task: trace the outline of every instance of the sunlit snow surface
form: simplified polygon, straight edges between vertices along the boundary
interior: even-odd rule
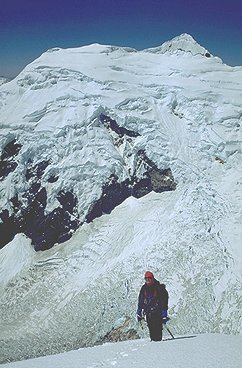
[[[89,368],[113,367],[120,368],[157,368],[157,367],[176,368],[241,368],[242,362],[242,352],[241,348],[242,340],[242,336],[234,336],[214,334],[207,334],[203,335],[193,335],[179,336],[177,340],[169,340],[155,343],[151,343],[146,339],[127,342],[112,343],[108,343],[102,346],[82,349],[57,355],[38,358],[20,362],[16,362],[1,366],[4,368],[68,368],[78,368],[82,367]]]
[[[103,341],[105,336],[121,331],[119,337],[124,339],[131,334],[142,337],[145,333],[137,329],[135,315],[138,292],[143,282],[143,272],[150,268],[158,279],[166,284],[170,294],[170,306],[171,326],[176,334],[204,332],[242,333],[242,251],[241,246],[242,226],[242,67],[229,67],[216,57],[205,57],[206,50],[185,36],[160,48],[141,51],[97,44],[74,49],[52,49],[26,67],[18,77],[0,87],[0,142],[1,148],[13,138],[23,145],[17,169],[0,182],[1,208],[10,208],[10,198],[25,191],[24,166],[29,159],[35,162],[52,159],[41,180],[47,189],[48,199],[46,212],[54,210],[57,204],[56,194],[61,190],[71,190],[78,199],[78,212],[80,220],[84,219],[91,204],[100,197],[102,185],[112,173],[124,180],[133,164],[135,153],[143,148],[151,160],[161,169],[171,168],[177,185],[176,191],[150,194],[139,199],[130,197],[112,212],[80,227],[68,241],[45,252],[35,252],[27,238],[20,233],[0,251],[0,301],[1,305],[0,328],[0,349],[3,362],[17,360],[69,350]],[[131,142],[126,138],[118,148],[113,144],[113,138],[100,124],[99,117],[103,113],[116,120],[119,125],[141,134]],[[59,176],[58,182],[48,183],[50,175]]]

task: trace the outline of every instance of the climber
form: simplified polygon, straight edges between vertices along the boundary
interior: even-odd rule
[[[168,306],[168,300],[169,296],[167,291],[165,285],[160,283],[159,281],[155,279],[153,273],[149,271],[144,274],[145,284],[141,288],[139,295],[138,301],[137,318],[139,323],[142,319],[146,320],[149,330],[150,337],[151,341],[162,341],[162,322],[166,323],[168,318],[167,314]]]

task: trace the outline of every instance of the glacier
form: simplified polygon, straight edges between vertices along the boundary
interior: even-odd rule
[[[95,44],[72,49],[52,48],[28,65],[16,78],[0,86],[0,145],[1,149],[0,172],[0,219],[1,238],[0,263],[1,315],[0,320],[1,362],[31,358],[111,341],[144,337],[137,325],[135,314],[138,294],[146,269],[152,270],[157,278],[166,284],[170,295],[169,312],[173,333],[215,333],[242,334],[242,263],[241,259],[242,205],[241,187],[242,183],[242,67],[230,67],[197,43],[190,35],[183,34],[157,47],[139,51],[132,48]]]

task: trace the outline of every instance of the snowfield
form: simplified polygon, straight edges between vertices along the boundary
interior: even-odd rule
[[[241,336],[220,336],[221,347],[216,345],[217,334],[242,335],[242,329],[242,209],[242,67],[230,67],[194,41],[191,36],[184,34],[158,47],[139,51],[133,49],[96,44],[74,49],[51,49],[30,64],[13,80],[0,86],[0,145],[2,154],[0,162],[0,229],[1,233],[0,268],[0,362],[4,363],[58,353],[105,342],[147,337],[147,332],[139,329],[136,320],[137,298],[145,270],[151,270],[159,281],[165,283],[170,294],[169,309],[172,330],[175,335],[211,333],[216,334],[171,342],[164,342],[170,367],[176,353],[174,348],[178,343],[188,367],[238,367],[235,359],[231,366],[222,354],[224,366],[215,362],[226,344],[230,358],[237,359],[232,353]],[[133,366],[129,361],[149,363],[132,349],[155,349],[149,368],[155,365],[156,346],[143,340],[92,348],[62,355],[66,360],[74,354],[74,361],[85,359],[95,351],[103,355],[104,366],[118,361],[119,367]],[[101,198],[105,203],[106,189],[121,187],[125,196],[113,210],[98,207]],[[200,343],[207,350],[206,339],[211,339],[211,363],[204,364],[198,357],[198,365],[189,363],[187,346],[205,357],[198,348]],[[149,177],[152,187],[148,194],[147,186],[138,186]],[[93,355],[88,366],[102,366]],[[112,355],[108,362],[105,350]],[[100,214],[94,219],[90,217],[96,212]],[[137,188],[139,194],[135,197],[134,192]]]
[[[168,340],[156,343],[152,343],[146,339],[137,340],[115,343],[107,343],[101,346],[87,348],[51,356],[43,357],[20,362],[15,362],[7,364],[3,364],[1,368],[67,368],[71,367],[76,368],[82,367],[89,368],[109,367],[124,368],[155,368],[164,366],[168,368],[240,368],[242,363],[242,352],[241,348],[242,340],[242,336],[234,336],[214,334],[206,334],[202,335],[189,335],[177,337],[177,340]]]

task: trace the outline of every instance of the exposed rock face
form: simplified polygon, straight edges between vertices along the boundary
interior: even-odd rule
[[[111,130],[117,134],[120,138],[124,136],[125,135],[131,137],[136,137],[141,135],[138,132],[132,131],[118,125],[116,121],[107,116],[103,114],[101,114],[100,117],[100,121],[103,123],[106,128]]]
[[[72,233],[79,225],[78,215],[75,211],[77,201],[72,192],[60,191],[57,196],[60,206],[47,214],[45,212],[47,204],[47,195],[46,188],[42,186],[41,179],[45,170],[51,161],[42,161],[35,165],[29,160],[26,166],[25,176],[27,188],[25,192],[20,194],[16,193],[11,199],[11,206],[12,212],[10,214],[8,209],[3,209],[0,213],[0,217],[1,221],[0,226],[1,235],[0,244],[1,248],[13,239],[17,233],[23,233],[30,238],[36,250],[43,250],[51,248],[56,243],[61,243],[67,240],[71,237]],[[2,180],[8,176],[8,174],[15,170],[18,164],[16,159],[18,154],[20,155],[21,146],[15,139],[4,147],[1,157],[1,176]],[[54,182],[57,178],[51,177],[49,181]]]
[[[51,248],[54,244],[63,242],[69,239],[74,231],[78,228],[79,224],[78,216],[75,212],[76,199],[71,192],[59,192],[57,197],[61,205],[48,214],[46,216],[45,211],[47,203],[47,196],[46,189],[40,187],[40,184],[34,183],[24,195],[27,200],[27,207],[24,206],[23,202],[19,200],[17,195],[12,198],[13,213],[10,215],[8,210],[4,209],[0,214],[1,221],[0,226],[0,230],[3,235],[0,241],[0,246],[2,247],[12,240],[17,233],[23,233],[30,238],[36,250],[43,250]]]
[[[148,158],[144,150],[139,150],[134,156],[134,160],[135,164],[132,170],[130,168],[130,177],[120,183],[118,176],[112,175],[111,176],[103,187],[100,199],[93,204],[86,218],[87,223],[91,221],[95,218],[99,217],[104,213],[109,213],[126,199],[131,196],[136,198],[140,198],[152,191],[159,192],[175,190],[176,186],[171,170],[169,168],[162,170],[157,167],[154,162]],[[115,121],[109,117],[101,113],[100,120],[108,130],[111,130],[114,135],[113,139],[114,143],[117,147],[124,143],[124,139],[133,139],[141,135],[137,132],[132,131],[121,127]],[[132,153],[128,154],[131,156]]]
[[[11,212],[7,209],[3,209],[0,213],[0,230],[3,235],[0,240],[0,247],[2,247],[12,240],[17,233],[23,233],[31,239],[34,246],[35,250],[45,250],[51,248],[55,243],[59,244],[69,239],[77,228],[81,226],[83,222],[90,222],[104,214],[109,214],[112,210],[126,199],[131,196],[139,198],[153,191],[159,192],[175,190],[176,186],[172,173],[170,169],[159,169],[147,156],[144,150],[140,150],[137,152],[129,152],[128,157],[133,157],[133,166],[129,168],[129,175],[125,180],[121,181],[117,176],[113,174],[108,178],[102,188],[102,193],[100,198],[92,203],[83,221],[80,221],[77,209],[78,199],[76,195],[71,191],[60,190],[57,194],[56,198],[60,205],[47,214],[46,210],[48,201],[48,196],[47,191],[41,180],[46,170],[51,163],[51,159],[41,161],[35,164],[33,163],[33,159],[29,159],[26,164],[25,171],[26,189],[24,193],[16,193],[11,199]],[[140,135],[139,133],[119,126],[116,121],[101,113],[100,118],[100,122],[105,127],[112,138],[113,142],[117,149],[127,141],[130,143]],[[14,139],[4,147],[1,157],[0,175],[2,180],[15,170],[20,159],[22,145],[21,145]],[[50,183],[54,183],[58,180],[57,176],[52,175],[46,180]],[[126,157],[121,157],[125,165],[130,166]]]
[[[3,149],[0,159],[0,180],[3,180],[9,173],[14,171],[15,170],[17,166],[17,162],[15,161],[15,157],[18,153],[20,150],[22,146],[20,144],[16,143],[16,140],[14,139],[6,145]]]
[[[115,328],[115,327],[103,337],[99,343],[114,342],[121,341],[138,339],[140,337],[135,329],[133,329],[129,328],[130,321],[130,317],[126,317],[122,325]]]
[[[132,175],[131,178],[119,183],[117,177],[111,176],[103,188],[102,196],[98,201],[94,203],[86,218],[87,222],[91,222],[94,218],[99,217],[104,213],[108,214],[117,206],[130,196],[137,198],[140,198],[152,191],[159,192],[175,190],[176,185],[170,169],[160,170],[146,157],[145,153],[140,151],[139,155],[144,158],[138,162],[145,164],[147,160],[153,166],[148,166],[146,171],[144,173],[142,179]]]

